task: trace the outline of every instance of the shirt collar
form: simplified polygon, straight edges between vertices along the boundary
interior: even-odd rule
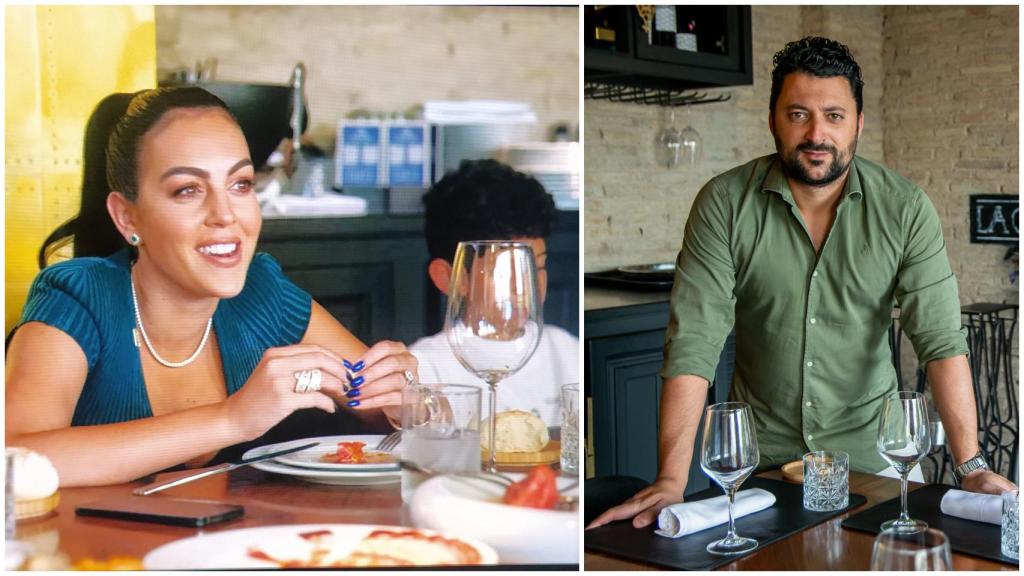
[[[775,154],[772,164],[764,180],[761,190],[765,192],[776,192],[789,204],[794,204],[794,199],[779,156]],[[856,155],[851,163],[843,192],[843,199],[861,199],[863,195],[861,183],[858,173],[857,166],[859,161]]]

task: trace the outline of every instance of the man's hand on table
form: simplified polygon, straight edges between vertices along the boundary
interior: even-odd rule
[[[1006,491],[1017,489],[1016,485],[998,474],[989,470],[978,470],[964,477],[961,483],[961,489],[971,492],[999,495]]]
[[[661,510],[669,505],[682,502],[682,495],[684,488],[679,486],[678,482],[667,479],[659,478],[652,484],[639,492],[621,504],[606,511],[588,525],[585,529],[592,529],[616,521],[633,517],[633,527],[638,528],[643,528],[655,522]]]

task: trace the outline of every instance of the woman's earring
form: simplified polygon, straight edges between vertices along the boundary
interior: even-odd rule
[[[129,236],[128,240],[129,244],[133,246],[137,246],[141,243],[141,239],[138,235],[138,234],[134,232]]]

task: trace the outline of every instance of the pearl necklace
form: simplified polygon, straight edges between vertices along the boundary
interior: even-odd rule
[[[191,356],[180,362],[170,362],[162,358],[155,350],[149,339],[142,322],[135,290],[133,276],[130,272],[130,279],[132,296],[134,311],[138,329],[133,329],[133,335],[136,347],[139,347],[138,337],[138,333],[141,332],[145,345],[155,360],[166,367],[173,368],[183,367],[191,363],[197,358],[204,348],[211,330],[212,324],[212,315],[208,322],[202,340]]]

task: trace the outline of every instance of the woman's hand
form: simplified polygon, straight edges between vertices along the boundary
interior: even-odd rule
[[[289,346],[268,349],[244,386],[225,401],[231,418],[249,439],[256,438],[296,410],[314,407],[333,413],[336,406],[333,398],[343,398],[343,382],[347,382],[347,376],[342,359],[332,352],[316,344],[298,344]],[[296,392],[297,372],[319,369],[321,376],[320,391]]]
[[[381,341],[372,346],[358,359],[348,362],[346,366],[352,374],[351,390],[347,394],[336,396],[338,403],[357,410],[381,409],[390,420],[398,421],[400,416],[401,398],[401,390],[412,381],[418,381],[418,360],[401,342]],[[327,392],[332,395],[333,390]]]

